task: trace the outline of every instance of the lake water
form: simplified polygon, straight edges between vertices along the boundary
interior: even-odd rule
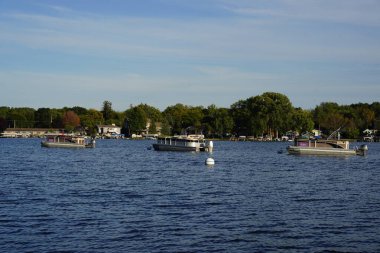
[[[380,143],[369,143],[369,153],[367,157],[354,156],[342,158],[336,157],[292,156],[283,152],[289,143],[215,142],[213,154],[201,153],[158,152],[147,149],[153,141],[99,140],[95,149],[53,149],[41,148],[39,139],[0,139],[0,252],[380,252]],[[208,156],[215,158],[215,165],[209,168],[204,163]]]

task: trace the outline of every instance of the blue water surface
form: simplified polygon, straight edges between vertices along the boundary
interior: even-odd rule
[[[380,143],[369,143],[369,156],[327,157],[287,155],[284,151],[288,143],[215,142],[213,154],[202,153],[160,152],[149,150],[153,141],[109,140],[98,140],[96,149],[55,149],[41,148],[39,139],[0,139],[0,252],[380,252]],[[215,158],[215,165],[211,167],[204,164],[207,157]]]

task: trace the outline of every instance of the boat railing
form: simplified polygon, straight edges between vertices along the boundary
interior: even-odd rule
[[[337,136],[337,139],[340,140],[340,131],[342,127],[339,127],[339,128],[332,132],[327,138],[327,140],[331,139],[335,136]]]

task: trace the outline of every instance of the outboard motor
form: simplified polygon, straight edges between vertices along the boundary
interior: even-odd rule
[[[89,144],[85,146],[91,148],[95,148],[95,142],[96,144],[95,138],[91,138],[91,140]]]
[[[357,150],[357,154],[360,155],[364,156],[367,155],[368,151],[368,146],[364,144],[360,146]]]

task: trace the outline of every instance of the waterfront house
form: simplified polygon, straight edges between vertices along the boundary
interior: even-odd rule
[[[147,129],[143,130],[143,134],[148,135],[148,134],[152,134],[152,132],[154,132],[159,135],[161,135],[162,125],[161,127],[161,122],[154,122],[154,125],[150,119],[147,120],[146,128]]]
[[[115,135],[119,136],[121,133],[121,127],[114,125],[116,124],[112,124],[110,125],[99,125],[97,126],[98,132],[99,135],[104,136],[108,136]]]
[[[364,136],[363,137],[363,141],[366,141],[371,142],[375,141],[375,137],[377,132],[378,131],[374,129],[370,130],[372,129],[365,129],[363,132]]]

